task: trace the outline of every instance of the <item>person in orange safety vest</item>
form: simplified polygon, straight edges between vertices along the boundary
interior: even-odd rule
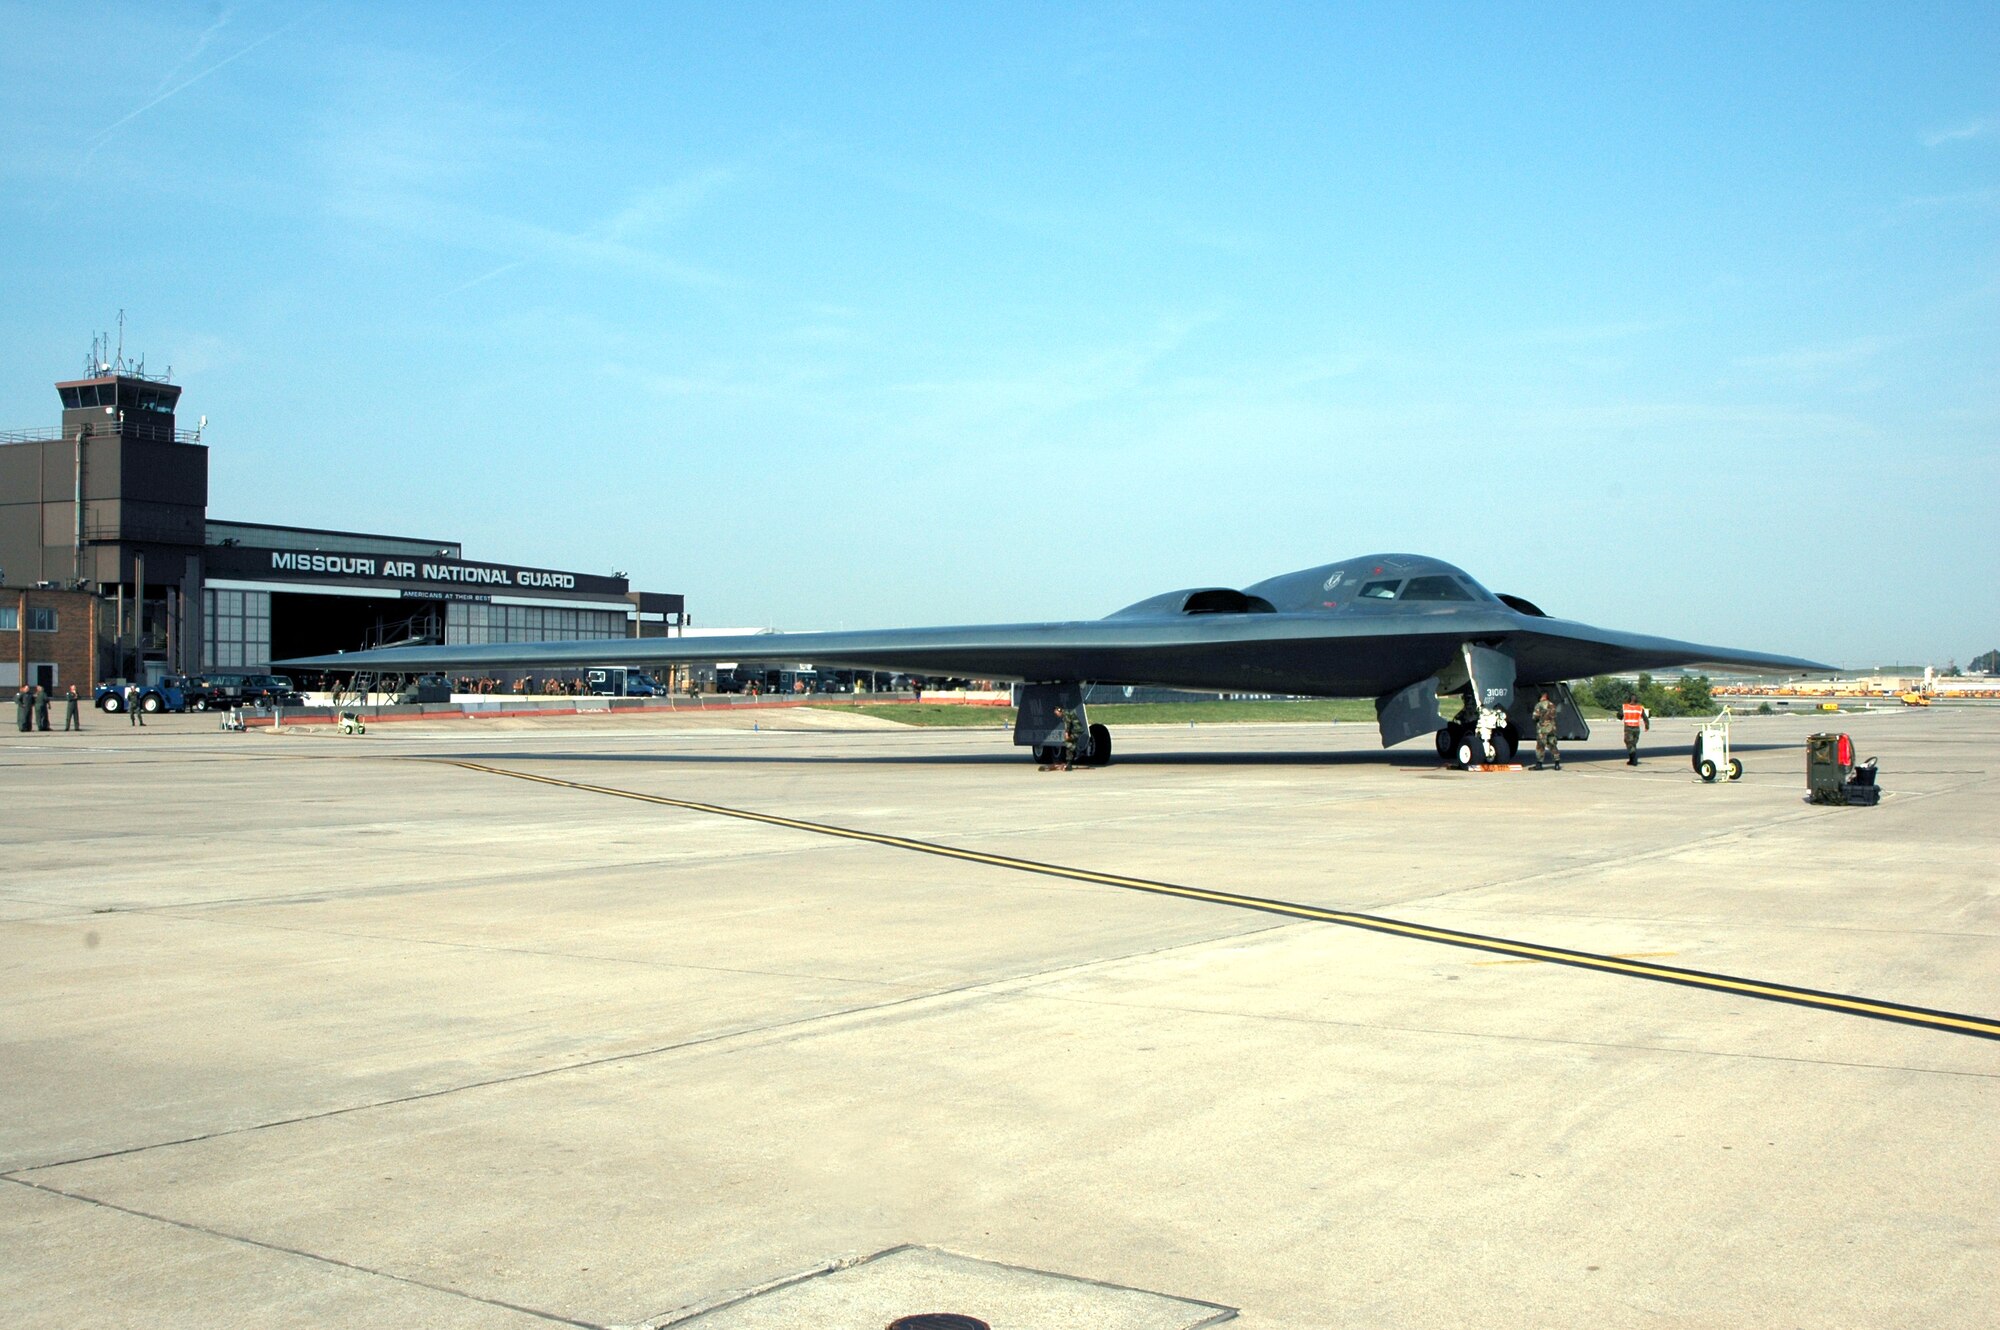
[[[1650,711],[1636,700],[1627,700],[1622,707],[1622,715],[1624,742],[1628,757],[1628,765],[1638,765],[1637,754],[1641,729],[1650,730]]]

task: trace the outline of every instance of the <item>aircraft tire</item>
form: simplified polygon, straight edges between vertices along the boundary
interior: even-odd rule
[[[1089,727],[1091,749],[1089,765],[1103,767],[1110,763],[1112,752],[1112,739],[1107,727],[1101,724],[1093,723]]]
[[[1437,753],[1440,759],[1448,761],[1452,759],[1457,740],[1457,735],[1451,727],[1447,726],[1436,731],[1435,738]]]
[[[1698,771],[1701,779],[1706,783],[1712,783],[1716,780],[1718,773],[1715,763],[1704,758],[1699,764]]]
[[[1031,748],[1031,756],[1039,766],[1047,766],[1052,765],[1060,759],[1062,749],[1058,746],[1051,745]]]
[[[1492,737],[1493,762],[1500,765],[1506,765],[1512,761],[1517,749],[1512,735],[1504,731],[1496,731]]]
[[[1471,770],[1485,763],[1484,747],[1476,731],[1467,734],[1460,738],[1455,748],[1455,763],[1460,769]]]

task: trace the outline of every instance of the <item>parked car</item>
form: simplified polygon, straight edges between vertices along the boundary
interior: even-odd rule
[[[196,676],[194,680],[204,694],[208,707],[214,709],[222,709],[241,704],[244,675],[223,673]]]
[[[169,677],[156,684],[141,685],[137,704],[142,711],[150,713],[186,711],[188,707],[186,695],[177,685],[178,681]],[[107,713],[121,713],[126,710],[125,683],[107,683],[98,685],[93,694],[93,704]]]
[[[303,700],[295,691],[292,680],[284,675],[217,673],[199,676],[192,681],[200,690],[206,708],[221,709],[236,706],[292,706],[301,704]]]
[[[188,710],[195,711],[206,711],[218,705],[216,692],[209,686],[204,678],[197,676],[163,678],[163,684],[176,688],[182,693]]]
[[[302,704],[304,699],[296,692],[293,682],[289,677],[269,674],[245,675],[242,693],[245,704],[269,706],[292,706]]]

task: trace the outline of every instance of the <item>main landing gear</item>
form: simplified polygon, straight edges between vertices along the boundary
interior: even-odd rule
[[[1109,764],[1112,750],[1112,740],[1107,727],[1093,722],[1087,729],[1087,750],[1078,753],[1076,765],[1101,767]],[[1063,751],[1061,745],[1046,745],[1033,748],[1031,754],[1038,766],[1045,767],[1055,765],[1061,761]]]
[[[1089,723],[1084,708],[1082,684],[1070,682],[1038,682],[1019,685],[1015,693],[1016,713],[1014,744],[1026,748],[1039,766],[1046,768],[1061,763],[1066,718],[1074,717],[1085,722],[1074,764],[1080,766],[1104,766],[1110,762],[1113,741],[1105,725]]]

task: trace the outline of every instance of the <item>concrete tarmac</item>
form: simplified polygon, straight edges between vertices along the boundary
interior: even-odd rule
[[[2000,707],[1921,712],[1738,719],[1742,783],[1704,786],[1689,771],[1690,721],[1659,721],[1632,770],[1607,723],[1556,772],[1452,773],[1421,751],[1380,752],[1371,726],[1127,727],[1109,769],[1039,774],[1001,732],[826,727],[774,713],[753,731],[621,717],[381,725],[365,735],[218,733],[210,716],[0,738],[0,1297],[8,1326],[802,1326],[877,1330],[897,1315],[956,1310],[1004,1329],[1238,1326],[2000,1325],[2000,1040],[1790,1002],[1023,871],[1011,859],[1237,895],[1983,1018],[2000,1017]],[[1889,793],[1873,810],[1803,803],[1803,735],[1821,726],[1851,731]],[[862,841],[625,795],[750,811],[888,838]],[[947,859],[899,838],[986,856]]]

